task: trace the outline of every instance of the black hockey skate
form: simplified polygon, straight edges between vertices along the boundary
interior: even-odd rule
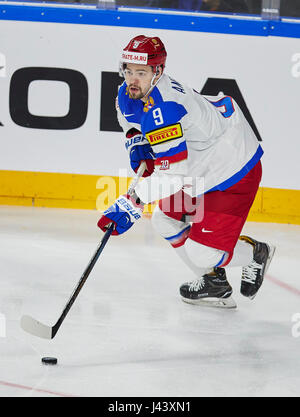
[[[180,293],[184,302],[192,304],[204,305],[216,307],[229,308],[235,308],[236,304],[234,300],[231,296],[232,292],[232,288],[228,282],[226,276],[225,269],[221,268],[215,267],[213,271],[192,282],[184,283],[180,288]]]
[[[240,290],[241,294],[251,299],[253,299],[256,295],[263,282],[263,280],[274,254],[275,250],[275,246],[263,242],[259,242],[247,236],[240,236],[239,239],[245,241],[253,246],[253,261],[247,266],[242,268],[242,273],[241,288]]]

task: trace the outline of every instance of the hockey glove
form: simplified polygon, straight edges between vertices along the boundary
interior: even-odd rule
[[[99,219],[98,223],[98,227],[105,232],[112,222],[115,226],[112,235],[119,235],[127,231],[137,220],[141,218],[144,206],[139,200],[136,201],[135,197],[127,194],[119,197],[114,204],[104,211],[103,216]]]
[[[150,145],[148,142],[137,129],[133,128],[127,132],[126,136],[127,140],[125,145],[127,150],[129,154],[131,167],[136,174],[142,161],[145,161],[147,166],[143,174],[143,177],[148,177],[153,173],[154,169],[154,158],[155,160],[154,154]]]

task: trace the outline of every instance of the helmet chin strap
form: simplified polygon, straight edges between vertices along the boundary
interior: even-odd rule
[[[156,71],[152,78],[150,83],[150,87],[143,97],[142,96],[141,100],[150,94],[150,93],[159,81],[161,79],[163,72],[160,76],[156,82],[155,84],[154,81],[157,76],[157,68]]]

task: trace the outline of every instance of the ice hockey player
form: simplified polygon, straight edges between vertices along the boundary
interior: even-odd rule
[[[229,96],[221,95],[214,97],[203,96],[193,89],[173,79],[165,73],[166,51],[160,38],[140,35],[132,39],[121,53],[120,70],[125,80],[119,88],[117,100],[117,116],[126,137],[125,145],[128,151],[132,168],[136,173],[142,161],[146,162],[145,178],[137,185],[133,194],[119,197],[113,205],[105,211],[97,224],[104,232],[113,221],[115,226],[113,234],[117,235],[126,232],[141,215],[145,204],[158,201],[152,217],[153,226],[161,236],[167,240],[190,270],[196,275],[194,280],[183,284],[179,289],[183,301],[194,304],[205,304],[232,309],[237,306],[232,296],[232,288],[227,279],[224,267],[242,266],[241,293],[253,300],[261,285],[275,250],[271,245],[240,234],[258,189],[262,174],[261,159],[263,151],[255,135],[236,102]]]

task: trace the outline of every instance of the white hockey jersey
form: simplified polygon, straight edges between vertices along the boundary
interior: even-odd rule
[[[154,173],[140,182],[135,191],[144,203],[149,203],[168,196],[182,189],[188,194],[194,197],[207,192],[227,189],[243,178],[256,164],[261,158],[263,151],[254,133],[236,102],[231,97],[222,95],[217,97],[203,96],[188,86],[182,85],[164,73],[150,94],[146,103],[129,98],[126,81],[119,87],[117,112],[119,122],[125,133],[133,127],[141,131],[144,137],[150,144],[156,158]]]

